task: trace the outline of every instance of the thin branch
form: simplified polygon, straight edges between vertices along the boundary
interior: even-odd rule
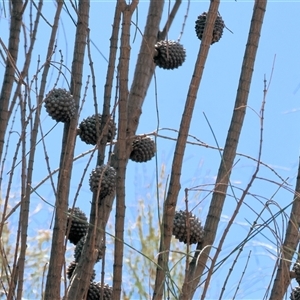
[[[129,92],[128,91],[128,79],[130,55],[130,31],[132,15],[137,5],[138,1],[134,0],[130,5],[126,5],[124,0],[122,7],[122,27],[121,42],[119,64],[118,68],[120,89],[119,92],[119,107],[118,134],[118,152],[114,154],[117,156],[118,166],[116,169],[117,173],[116,192],[116,211],[115,234],[116,238],[115,243],[113,277],[113,290],[112,299],[120,299],[121,295],[122,275],[123,264],[124,242],[123,244],[124,236],[125,212],[125,182],[126,166],[128,159],[126,155],[127,151],[126,149],[130,146],[126,138],[127,112],[127,105]]]
[[[162,234],[160,242],[160,254],[158,258],[158,264],[161,268],[157,269],[156,272],[155,286],[153,296],[153,300],[161,300],[163,296],[163,291],[162,287],[165,280],[165,274],[168,269],[168,262],[170,245],[172,234],[173,222],[177,200],[180,189],[180,179],[184,153],[189,130],[198,91],[207,57],[209,52],[215,20],[217,16],[219,1],[213,1],[211,3],[207,19],[207,26],[205,27],[204,38],[201,44],[188,92],[184,110],[182,117],[173,159],[170,183],[167,196],[164,207],[162,227]],[[184,299],[189,299],[187,294]]]
[[[225,145],[222,159],[220,165],[217,178],[216,183],[211,202],[204,229],[205,234],[202,247],[205,247],[201,254],[197,252],[190,264],[190,272],[188,278],[183,286],[182,293],[179,299],[192,299],[199,282],[207,261],[211,247],[206,247],[214,244],[221,213],[224,205],[226,193],[234,160],[246,110],[247,103],[251,82],[258,45],[267,1],[262,0],[260,1],[255,1],[254,9],[249,32],[248,40],[245,52],[236,99],[235,106]]]

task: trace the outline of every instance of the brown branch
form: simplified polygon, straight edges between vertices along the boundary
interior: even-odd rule
[[[38,27],[40,19],[40,14],[42,9],[43,3],[43,1],[39,1],[38,7],[38,11],[34,22],[34,27],[32,33],[30,37],[30,45],[28,50],[25,54],[25,60],[24,65],[22,70],[18,75],[17,88],[9,107],[8,118],[9,119],[11,115],[18,96],[18,92],[20,89],[22,84],[23,84],[28,88],[24,82],[24,79],[27,77],[30,64],[32,56],[32,54],[36,40],[37,30],[38,32]],[[26,35],[24,32],[24,36],[26,39]],[[29,89],[28,92],[29,94]]]
[[[110,116],[111,98],[115,68],[116,56],[118,48],[118,39],[119,31],[121,16],[121,11],[119,1],[116,6],[113,25],[112,32],[110,40],[110,48],[108,65],[105,84],[104,89],[104,100],[102,113],[102,117],[101,132],[109,121]],[[104,161],[104,157],[106,144],[107,140],[105,133],[103,137],[98,145],[98,157],[97,164],[102,165]]]
[[[156,271],[155,288],[154,287],[153,299],[157,300],[161,300],[163,296],[163,288],[165,279],[165,275],[168,270],[168,262],[169,252],[172,234],[173,222],[177,201],[177,199],[180,189],[180,181],[183,158],[185,150],[189,130],[193,112],[205,64],[208,54],[211,42],[214,25],[217,15],[220,0],[211,2],[207,18],[207,22],[204,33],[204,37],[201,43],[197,59],[191,81],[181,122],[173,159],[170,183],[164,207],[162,226],[162,234],[160,242],[158,261],[159,266]]]
[[[8,107],[11,95],[13,85],[15,78],[15,65],[17,61],[19,48],[20,32],[22,23],[23,5],[23,0],[17,0],[12,2],[12,7],[10,19],[11,22],[10,29],[9,43],[6,55],[7,55],[5,72],[3,78],[3,82],[1,91],[0,96],[0,159],[1,161],[4,144],[4,139],[7,127],[8,121]]]
[[[270,300],[279,300],[283,299],[288,287],[290,283],[290,269],[292,261],[299,239],[300,212],[300,199],[299,195],[300,191],[300,157],[299,162],[298,173],[295,190],[295,193],[291,210],[290,217],[286,231],[285,238],[283,244],[280,249],[281,254],[277,255],[280,257],[280,261],[278,262],[278,266],[273,286],[271,291]]]
[[[60,289],[62,268],[64,263],[65,247],[65,236],[67,216],[69,192],[73,162],[77,128],[77,116],[70,121],[70,123],[65,123],[62,144],[62,149],[60,161],[60,168],[58,178],[55,217],[49,267],[44,300],[60,299]],[[82,80],[83,64],[87,39],[89,19],[89,14],[90,2],[86,0],[79,1],[78,17],[76,31],[72,68],[71,83],[70,88],[78,110],[82,84]],[[61,6],[64,1],[58,1]]]
[[[219,169],[215,187],[204,229],[205,233],[203,244],[201,245],[203,250],[200,256],[198,251],[191,262],[190,267],[189,277],[183,286],[182,293],[179,299],[192,299],[199,282],[209,256],[211,246],[214,242],[226,196],[230,175],[233,164],[245,114],[254,66],[261,30],[267,2],[266,0],[255,1],[253,14],[241,72],[234,110],[224,149],[222,160]]]
[[[142,106],[155,69],[155,65],[153,61],[153,56],[154,46],[157,41],[158,32],[164,4],[164,0],[158,1],[151,0],[150,4],[143,38],[136,65],[133,81],[131,86],[128,104],[128,111],[127,136],[134,136],[137,129],[142,111]]]
[[[260,162],[262,153],[263,137],[263,132],[264,110],[265,104],[267,91],[265,86],[263,102],[261,108],[261,124],[260,135],[259,150],[256,168],[246,188],[244,189],[241,197],[237,203],[236,207],[223,233],[217,248],[214,256],[212,259],[211,263],[204,286],[202,295],[201,300],[205,300],[206,293],[210,283],[211,277],[213,273],[217,260],[224,244],[226,238],[234,221],[235,220],[246,197],[249,193],[249,191],[253,184],[256,178],[260,168]],[[242,246],[239,251],[233,263],[233,265],[230,269],[224,283],[219,299],[222,299],[226,284],[228,280],[232,270],[238,259],[241,254],[244,247]],[[250,230],[246,238],[248,238],[251,232]]]
[[[160,33],[159,31],[158,37],[159,41],[161,39],[165,39],[172,24],[174,20],[179,8],[181,4],[182,0],[176,0],[171,11],[169,15],[166,23],[162,31]]]
[[[129,158],[126,156],[127,150],[130,146],[126,137],[127,113],[127,105],[129,92],[128,89],[128,78],[129,68],[130,52],[131,48],[130,43],[130,36],[131,18],[136,6],[137,6],[138,1],[134,0],[130,5],[126,5],[125,1],[123,2],[122,13],[123,16],[122,21],[122,30],[121,39],[120,56],[118,70],[119,78],[119,111],[117,148],[119,152],[115,153],[118,163],[116,169],[117,173],[116,192],[116,211],[115,234],[114,264],[113,273],[113,290],[112,299],[121,299],[122,272],[123,266],[124,241],[125,208],[126,210],[125,201],[125,183],[126,165]]]
[[[31,139],[30,143],[31,149],[28,160],[28,168],[26,165],[25,152],[25,141],[23,141],[22,170],[22,198],[20,210],[19,224],[21,237],[21,244],[19,256],[16,268],[16,270],[13,270],[13,278],[16,278],[16,274],[18,277],[18,290],[17,299],[21,299],[22,295],[24,273],[26,252],[27,246],[27,235],[29,212],[31,188],[30,189],[33,173],[33,169],[35,153],[35,148],[37,137],[38,130],[38,126],[40,121],[40,113],[41,105],[38,105],[36,111],[33,129],[31,132]],[[52,52],[53,47],[56,34],[58,21],[60,12],[59,9],[56,13],[55,25],[52,31],[51,36],[49,43],[48,50],[47,62],[45,66],[42,78],[42,82],[38,99],[38,103],[41,104],[43,98],[46,81],[47,76],[49,68],[49,63],[48,59]],[[8,299],[13,296],[14,287],[12,286],[9,293]],[[23,126],[22,131],[25,140],[25,122],[24,120],[21,125]],[[26,178],[26,182],[24,182],[24,178]],[[25,65],[25,71],[27,66]]]

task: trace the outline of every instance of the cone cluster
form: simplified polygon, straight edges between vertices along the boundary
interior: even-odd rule
[[[74,252],[74,256],[75,260],[71,262],[67,268],[66,273],[68,279],[70,280],[75,269],[78,264],[84,245],[86,241],[86,236],[88,229],[89,225],[88,220],[84,212],[78,207],[68,208],[67,228],[71,219],[71,223],[68,238],[70,242],[76,245]],[[101,246],[98,250],[98,256],[96,262],[100,261],[102,259],[103,255],[104,243],[102,242]],[[95,279],[96,273],[94,269],[91,279],[91,283]],[[67,230],[66,233],[67,236]]]
[[[298,284],[300,285],[300,263],[298,262],[297,261],[294,265],[292,270],[295,272],[296,278],[295,278]]]
[[[213,31],[213,35],[212,39],[211,44],[213,44],[217,42],[221,39],[225,25],[225,24],[221,16],[219,14],[216,19]],[[198,16],[198,18],[195,23],[195,29],[197,36],[201,41],[202,39],[204,30],[206,22],[207,14],[206,12],[205,12]]]
[[[67,269],[67,276],[70,280],[78,264],[86,241],[89,224],[86,216],[77,206],[73,209],[68,209],[67,227],[71,227],[66,233],[68,240],[75,245],[74,256],[75,260],[71,262]],[[111,117],[101,131],[102,114],[94,114],[81,121],[77,130],[77,133],[82,141],[91,145],[97,145],[100,138],[106,134],[107,142],[112,142],[116,135],[116,124]],[[192,244],[198,243],[202,241],[204,236],[204,231],[200,221],[193,213],[180,210],[175,212],[175,216],[173,222],[173,234],[180,242]],[[53,89],[46,96],[44,101],[46,110],[53,119],[59,122],[68,122],[75,116],[76,110],[75,102],[73,97],[69,92],[64,89]],[[186,56],[186,50],[179,42],[172,40],[160,40],[155,45],[153,61],[158,67],[169,70],[178,68],[185,62]],[[89,182],[90,190],[94,193],[99,193],[99,201],[115,192],[116,186],[116,170],[112,167],[108,165],[99,165],[90,173]],[[148,136],[136,136],[133,140],[131,145],[130,160],[137,162],[146,162],[150,160],[155,156],[156,150],[155,142]],[[86,300],[99,300],[97,299],[110,300],[112,297],[112,287],[94,281],[96,275],[94,270],[92,276]],[[211,44],[218,42],[222,36],[225,25],[220,14],[215,22]],[[207,13],[204,13],[199,16],[195,23],[195,28],[197,36],[201,41],[204,30],[206,23]],[[300,300],[300,287],[293,289],[291,299]],[[103,256],[104,244],[103,242],[98,250],[97,263]],[[295,265],[296,280],[300,283],[300,267]]]
[[[89,287],[87,298],[87,300],[100,300],[98,299],[108,300],[112,299],[112,289],[109,285],[105,284],[102,288],[102,286],[100,282],[91,282],[90,286]],[[101,298],[101,295],[103,291],[103,298]]]
[[[155,45],[155,50],[154,63],[159,67],[165,69],[173,69],[177,68],[182,65],[185,60],[186,56],[186,52],[182,45],[179,43],[175,41],[169,40],[164,40],[157,42]]]
[[[181,211],[176,211],[175,214],[173,224],[173,234],[177,240],[178,238],[180,242],[184,242],[186,244],[188,241],[188,233],[189,235],[189,244],[195,244],[202,241],[203,237],[203,226],[202,228],[201,223],[199,220],[195,215],[190,212],[188,212],[180,210]],[[187,224],[189,228],[188,230],[187,228]]]
[[[51,118],[57,121],[58,122],[69,122],[74,116],[76,111],[75,102],[73,97],[70,93],[70,92],[64,89],[58,88],[59,89],[54,88],[47,94],[44,100],[44,102],[46,110]]]
[[[107,165],[100,165],[102,166],[98,166],[91,172],[89,180],[90,190],[93,192],[98,192],[99,187],[100,188],[100,192],[99,196],[100,200],[104,198],[114,192],[116,185],[116,172],[114,168]]]
[[[152,159],[154,156],[156,152],[156,147],[154,142],[151,138],[147,136],[145,137],[141,137],[139,136],[134,139],[132,143],[132,150],[130,155],[130,159],[133,161],[138,162],[146,162]]]
[[[300,300],[300,263],[298,262],[296,262],[293,266],[292,271],[294,271],[296,276],[296,278],[295,278],[299,286],[294,288],[291,293],[290,298],[290,299],[295,300]]]
[[[75,248],[74,253],[75,262],[78,263],[81,256],[81,255],[84,245],[86,241],[86,236],[85,236],[80,239],[80,240],[77,244]],[[102,250],[103,246],[103,242],[100,247],[100,248],[96,249],[98,250],[98,256],[96,262],[100,261],[102,259],[103,255],[103,251]]]
[[[292,300],[300,300],[300,286],[296,286],[298,287],[293,288],[291,293],[290,298]]]
[[[72,213],[72,208],[68,208],[67,228],[68,229],[70,219],[71,221],[71,225],[68,236],[68,240],[75,245],[77,244],[82,237],[86,235],[88,228],[88,221],[86,216],[84,212],[79,209],[81,208],[75,206]]]
[[[72,276],[73,272],[78,264],[77,262],[73,261],[72,261],[67,268],[66,273],[68,279],[70,280]],[[96,275],[95,269],[94,271],[93,269],[93,273],[90,280],[93,281],[95,279]]]
[[[102,115],[100,114],[95,114],[85,119],[79,124],[78,133],[81,140],[87,144],[96,145],[98,138],[104,133],[101,131],[101,127]],[[116,125],[112,118],[110,118],[105,128],[108,127],[107,130],[107,142],[111,142],[115,137],[116,133]]]

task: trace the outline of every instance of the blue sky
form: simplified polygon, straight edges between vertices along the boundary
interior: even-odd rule
[[[299,154],[299,127],[300,63],[299,59],[300,47],[298,30],[300,26],[299,10],[300,5],[299,1],[269,1],[263,26],[248,103],[249,107],[242,132],[238,152],[257,158],[260,138],[260,120],[257,115],[262,104],[265,75],[268,85],[274,62],[273,77],[267,94],[264,119],[262,161],[270,166],[294,188]],[[215,136],[220,147],[224,145],[232,114],[238,83],[253,7],[253,1],[221,1],[219,12],[229,30],[224,30],[222,39],[211,47],[198,94],[190,131],[191,135],[212,146],[216,146]],[[143,112],[137,134],[150,133],[159,128],[178,129],[187,93],[200,43],[195,34],[194,26],[197,16],[208,9],[209,1],[191,1],[187,20],[181,42],[186,49],[187,57],[185,63],[178,69],[171,71],[156,69],[156,83],[153,79],[143,106]],[[230,298],[243,270],[250,250],[252,254],[240,290],[240,299],[262,299],[272,273],[276,248],[275,241],[270,230],[266,229],[264,235],[258,235],[248,243],[228,284],[224,296]],[[191,206],[201,203],[194,211],[204,223],[210,200],[207,190],[211,190],[217,173],[220,161],[220,153],[213,149],[192,145],[187,145],[181,180],[182,188],[178,201],[178,209],[184,208],[183,194],[184,188],[190,188],[201,185],[202,192],[190,192]],[[109,52],[109,41],[115,6],[115,1],[92,1],[90,18],[91,38],[101,53],[92,45],[92,55],[97,81],[97,94],[100,108],[102,103],[107,64],[103,57],[108,58]],[[135,230],[133,225],[137,215],[137,201],[143,198],[146,204],[156,210],[155,187],[155,159],[145,165],[129,162],[126,182],[127,212],[126,224]],[[252,196],[246,197],[246,203],[259,213],[262,209],[266,199],[272,199],[282,207],[291,202],[293,197],[292,193],[281,189],[277,192],[278,185],[258,179],[249,192],[262,196],[261,203]],[[60,61],[58,50],[62,50],[65,64],[70,68],[72,60],[72,50],[75,28],[67,14],[64,11],[58,35],[57,50],[52,60]],[[248,222],[252,223],[255,219],[255,214],[245,205],[237,218],[223,250],[225,255],[244,239],[249,229]],[[231,183],[241,189],[245,188],[257,165],[251,160],[241,157],[234,168],[231,178]],[[32,200],[32,210],[42,203],[42,209],[32,216],[30,231],[33,235],[38,228],[49,228],[52,208],[33,195]],[[157,151],[158,168],[165,166],[166,176],[170,173],[175,142],[164,138],[158,138]],[[59,159],[62,124],[58,124],[45,139],[52,169],[57,168]],[[34,76],[37,57],[41,54],[41,61],[45,60],[45,45],[51,29],[41,20],[41,30],[38,35],[30,76]],[[231,258],[214,276],[207,299],[218,299],[224,279],[232,262]],[[74,198],[83,171],[89,158],[85,157],[74,163],[70,201]],[[169,40],[178,40],[188,2],[184,0],[168,35]],[[33,183],[38,184],[47,174],[42,144],[39,144]],[[88,215],[91,196],[86,175],[77,203]],[[233,211],[235,200],[228,196],[222,215],[220,230],[216,235],[219,239]],[[142,36],[137,32],[136,39],[131,46],[130,85]],[[149,1],[139,1],[137,26],[143,31]],[[94,113],[91,82],[80,120]],[[53,204],[54,198],[49,180],[37,192]],[[277,182],[281,182],[267,167],[261,167],[259,176]],[[43,109],[42,118],[44,134],[55,124]],[[44,13],[51,22],[54,12],[54,3],[49,1],[44,4]],[[7,32],[1,28],[7,28],[9,22],[2,13],[0,21],[2,41],[7,42]],[[75,154],[77,155],[91,148],[77,139]],[[51,90],[58,72],[52,68],[52,74],[49,78],[47,91]],[[85,62],[83,84],[90,73],[88,61]],[[176,138],[176,133],[164,129],[159,134]],[[168,8],[167,2],[161,26],[165,24]],[[280,217],[278,220],[281,236],[284,232]],[[87,173],[96,165],[94,157]],[[9,154],[7,165],[8,170],[13,154]],[[158,104],[159,118],[159,126],[156,111],[156,99]],[[273,212],[279,211],[274,204],[270,206]],[[262,215],[266,219],[272,216],[267,212]],[[60,81],[61,87],[67,87],[66,82]],[[15,189],[17,190],[19,180],[16,176]],[[109,280],[111,270],[108,266],[107,279]],[[13,136],[11,145],[17,140],[17,136]],[[138,240],[132,246],[139,248]],[[132,25],[132,41],[135,29]],[[23,40],[19,51],[23,51]],[[17,64],[21,68],[22,58]],[[66,70],[66,77],[71,78]],[[0,67],[1,75],[4,67]],[[133,236],[138,235],[133,230]],[[14,130],[18,130],[17,123]]]

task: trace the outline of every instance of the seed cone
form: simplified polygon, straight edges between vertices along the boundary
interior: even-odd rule
[[[72,276],[73,272],[75,269],[78,263],[74,261],[70,263],[66,271],[67,278],[70,280]],[[91,281],[93,281],[95,279],[96,275],[95,270],[93,270],[93,275],[92,273]]]
[[[80,137],[80,139],[86,143],[87,144],[96,145],[97,143],[98,137],[102,135],[101,128],[102,115],[98,113],[98,115],[95,114],[89,117],[88,117],[82,121],[79,125],[78,133]],[[116,133],[116,125],[111,117],[108,122],[108,129],[107,142],[111,142],[115,137]],[[98,136],[97,133],[97,126],[98,128]]]
[[[93,170],[92,171],[90,175],[89,182],[90,188],[92,192],[96,192],[98,191],[98,187],[100,184],[100,196],[99,194],[100,199],[102,199],[108,195],[110,195],[115,190],[116,184],[116,172],[114,168],[107,165],[100,165],[102,166],[98,166]]]
[[[59,88],[57,89],[55,88],[50,91],[46,96],[44,100],[44,102],[46,110],[51,117],[58,122],[68,122],[72,119],[75,114],[76,110],[75,103],[73,96],[69,92],[64,89]]]
[[[189,244],[194,244],[200,242],[203,238],[203,228],[201,225],[201,223],[198,218],[190,212],[187,215],[187,212],[185,211],[180,210],[175,212],[175,215],[173,223],[173,235],[181,242],[187,243],[187,233],[188,235],[187,226],[188,223],[189,227]]]
[[[300,288],[299,286],[294,288],[293,289],[291,293],[290,298],[292,300],[300,300]]]
[[[97,282],[91,282],[89,288],[87,298],[87,300],[97,300],[101,299],[101,293],[103,289],[103,300],[111,300],[112,294],[112,289],[109,285],[105,284],[103,288],[102,287],[100,282],[96,283]]]
[[[156,52],[154,58],[154,63],[159,67],[165,69],[172,69],[177,68],[182,65],[185,60],[186,56],[186,52],[182,45],[179,43],[175,41],[170,40],[170,41],[163,40],[158,42],[157,42],[155,46]]]
[[[300,285],[300,263],[298,262],[296,262],[293,267],[293,271],[295,272],[296,276],[296,278],[295,278],[299,285]]]
[[[132,145],[132,150],[130,155],[130,159],[133,161],[138,162],[146,162],[150,160],[154,157],[156,151],[156,147],[154,142],[150,137],[146,136],[147,137],[137,137],[133,140]]]
[[[67,227],[68,229],[68,224],[70,219],[72,219],[71,223],[70,232],[69,230],[68,240],[75,245],[76,245],[81,238],[87,233],[88,227],[88,223],[87,218],[84,212],[79,209],[81,208],[77,207],[76,206],[73,210],[73,214],[72,212],[72,208],[69,208],[68,211],[69,214],[67,220]]]
[[[223,20],[221,16],[219,14],[216,19],[213,31],[213,35],[211,44],[213,44],[221,39],[225,25]],[[198,18],[195,23],[196,23],[195,28],[197,36],[200,40],[202,40],[204,29],[206,22],[207,14],[205,11],[204,13],[198,16]]]
[[[82,253],[83,247],[86,241],[86,236],[85,236],[80,239],[80,240],[77,244],[75,248],[74,253],[75,262],[78,263]],[[103,252],[102,250],[104,245],[102,243],[100,248],[98,248],[98,256],[96,262],[100,261],[103,256]]]

